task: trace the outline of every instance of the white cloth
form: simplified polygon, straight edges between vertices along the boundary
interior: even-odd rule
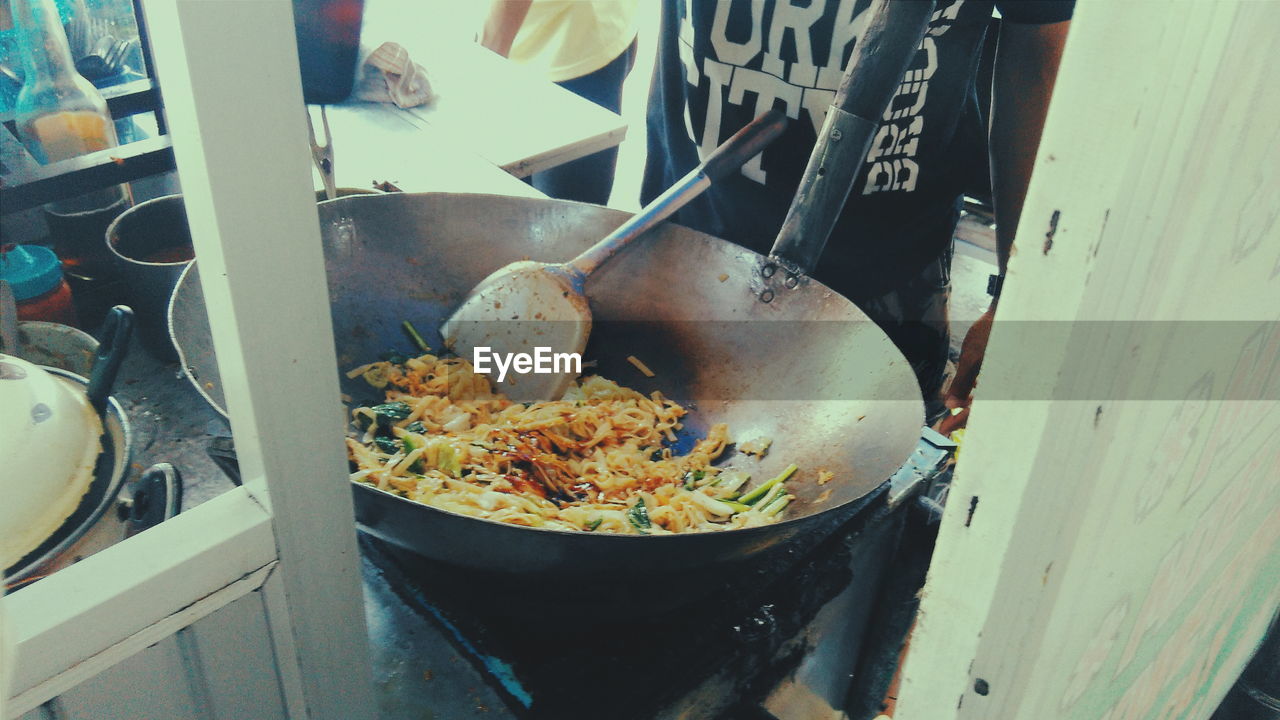
[[[429,103],[434,97],[426,72],[422,66],[414,62],[405,48],[395,42],[384,42],[371,52],[362,46],[356,85],[353,91],[353,99],[372,102],[390,102],[401,108],[410,108]]]

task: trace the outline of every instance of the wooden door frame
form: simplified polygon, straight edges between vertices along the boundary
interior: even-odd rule
[[[1278,4],[1225,0],[1176,4],[1080,2],[1070,31],[973,412],[924,592],[895,717],[899,720],[1206,718],[1245,665],[1280,603],[1280,391],[1280,131],[1280,100],[1269,73],[1280,61],[1270,37],[1280,22]]]
[[[353,512],[342,434],[344,414],[341,402],[294,33],[290,0],[148,0],[144,6],[196,253],[245,485],[3,599],[17,663],[6,714],[17,716],[259,587],[265,594],[282,692],[291,717],[358,719],[375,716]]]

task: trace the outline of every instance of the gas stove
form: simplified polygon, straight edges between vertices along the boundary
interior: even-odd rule
[[[948,474],[952,442],[926,428],[914,454],[895,476],[849,509],[837,530],[804,542],[710,594],[671,611],[654,615],[586,613],[579,619],[504,611],[501,605],[479,605],[458,589],[460,582],[452,572],[417,555],[362,534],[361,545],[377,687],[381,691],[384,717],[552,719],[716,720],[721,718],[834,719],[872,717],[886,688],[913,610],[914,594],[922,582],[931,541],[918,542],[930,518],[915,501],[923,489]]]

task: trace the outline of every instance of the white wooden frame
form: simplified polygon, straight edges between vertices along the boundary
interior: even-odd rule
[[[1269,71],[1280,62],[1272,37],[1280,22],[1280,3],[1221,0],[1165,7],[1135,2],[1081,2],[1077,6],[970,423],[904,670],[896,720],[1007,719],[1113,720],[1208,717],[1247,662],[1280,603],[1280,195],[1280,99]],[[1208,321],[1202,346],[1161,347],[1157,323]],[[1033,323],[1094,324],[1091,344],[1074,343],[1067,333],[1024,333]],[[1020,389],[1023,400],[983,400],[983,389]],[[1108,389],[1098,400],[1072,399],[1070,387]]]
[[[260,588],[265,594],[280,683],[290,717],[357,719],[374,715],[350,489],[341,437],[343,423],[305,121],[290,0],[148,0],[145,9],[196,249],[245,486],[68,568],[3,600],[16,654],[16,671],[5,713],[13,718],[242,596]]]

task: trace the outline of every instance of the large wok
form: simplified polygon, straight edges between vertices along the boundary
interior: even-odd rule
[[[539,530],[455,515],[360,484],[353,485],[357,521],[367,533],[448,564],[513,574],[599,576],[622,570],[645,577],[744,559],[784,542],[822,517],[876,490],[912,453],[923,421],[923,402],[909,365],[880,329],[853,304],[817,282],[807,281],[762,303],[764,258],[731,243],[670,224],[646,240],[643,251],[621,255],[587,285],[596,323],[584,359],[599,362],[594,371],[645,392],[656,390],[693,408],[685,434],[701,433],[712,422],[728,422],[735,439],[770,436],[773,448],[762,461],[731,456],[726,461],[750,468],[755,478],[768,478],[793,461],[803,470],[788,486],[797,497],[782,523],[761,528],[674,536],[628,536]],[[476,282],[500,265],[525,257],[546,261],[572,256],[622,222],[626,213],[578,203],[499,196],[448,194],[392,194],[338,199],[319,205],[338,362],[341,371],[375,359],[388,348],[408,349],[400,324],[411,319],[434,348],[441,345],[435,329]],[[196,386],[221,410],[225,407],[195,264],[178,283],[171,306],[173,338]],[[342,376],[342,389],[355,406],[379,399],[365,381]],[[625,358],[637,356],[657,374],[648,380]],[[835,479],[821,488],[813,482],[818,468],[835,473]]]
[[[761,461],[729,454],[723,462],[749,468],[758,482],[794,462],[802,471],[787,487],[797,496],[780,523],[760,528],[665,536],[629,536],[534,529],[452,514],[360,484],[353,485],[357,523],[365,532],[439,563],[497,578],[561,589],[578,600],[626,585],[630,597],[680,594],[714,579],[841,518],[841,514],[881,487],[915,448],[923,419],[922,398],[910,366],[884,333],[852,303],[803,273],[824,243],[831,226],[811,228],[801,213],[787,220],[789,238],[778,257],[766,258],[723,240],[668,223],[592,276],[586,286],[595,322],[584,360],[598,362],[593,371],[645,392],[657,390],[692,409],[678,448],[716,422],[727,422],[738,441],[767,435],[774,443]],[[625,213],[573,202],[464,194],[390,194],[336,199],[319,206],[339,370],[374,360],[388,348],[408,349],[400,323],[411,320],[434,348],[441,346],[437,328],[476,283],[498,267],[517,260],[560,261],[574,256],[624,221]],[[177,284],[170,310],[173,340],[196,387],[221,411],[225,408],[195,264]],[[808,172],[800,196],[820,204],[849,190],[824,186],[821,163]],[[363,381],[342,376],[342,390],[357,405],[381,400]],[[656,372],[647,379],[627,360],[634,355]],[[879,92],[891,95],[904,62]],[[820,468],[836,477],[823,487],[814,482]],[[866,148],[852,147],[854,169]],[[846,135],[871,131],[845,124]],[[879,118],[875,107],[861,116]]]

